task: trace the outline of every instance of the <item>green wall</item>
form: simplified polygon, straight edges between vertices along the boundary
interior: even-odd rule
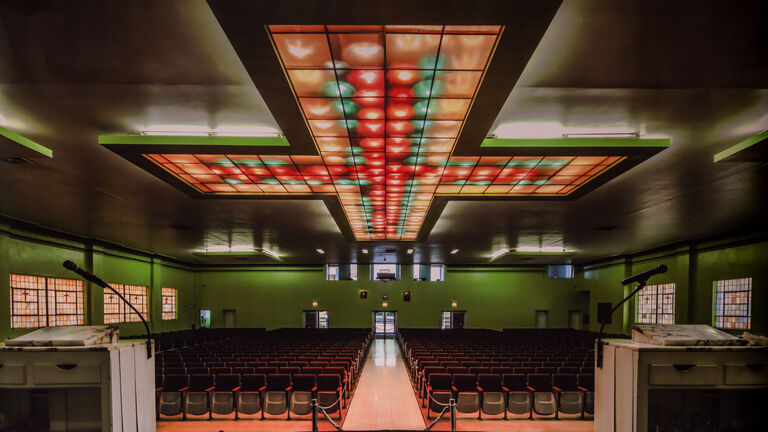
[[[535,326],[535,310],[548,310],[548,327],[568,327],[568,311],[576,309],[589,316],[589,324],[582,327],[597,331],[597,304],[602,302],[618,303],[630,290],[618,283],[624,277],[660,264],[669,266],[668,273],[652,277],[651,283],[676,283],[676,322],[711,324],[713,280],[753,277],[753,333],[768,334],[766,314],[768,274],[768,243],[764,239],[732,238],[667,247],[653,252],[603,260],[578,268],[575,279],[547,279],[544,267],[448,267],[444,282],[411,281],[412,267],[404,264],[400,269],[405,280],[384,283],[369,281],[368,266],[359,266],[359,281],[325,281],[325,267],[266,266],[262,267],[193,267],[151,254],[105,247],[93,242],[50,233],[26,232],[0,224],[0,338],[19,336],[29,330],[9,328],[9,273],[15,273],[72,278],[72,274],[60,266],[67,258],[93,271],[107,281],[148,286],[151,298],[149,323],[153,332],[187,329],[196,324],[198,309],[211,309],[213,326],[223,326],[223,309],[236,310],[236,326],[273,328],[302,326],[303,310],[328,310],[331,327],[370,327],[372,311],[385,310],[398,311],[398,326],[403,327],[438,328],[443,310],[467,310],[467,327],[496,329]],[[103,323],[103,290],[86,284],[86,322],[93,325]],[[177,320],[161,321],[160,296],[162,286],[178,289]],[[615,314],[607,332],[628,333],[634,320],[635,306],[633,299]],[[143,329],[140,323],[120,324],[122,335],[142,334]],[[402,291],[411,291],[411,302],[402,302]],[[382,295],[389,296],[387,308],[382,306]],[[360,299],[359,292],[368,290],[367,300]]]
[[[42,235],[13,229],[0,225],[0,340],[28,333],[30,329],[11,329],[9,316],[10,306],[9,273],[68,278],[78,277],[62,267],[63,260],[71,260],[84,268],[88,268],[108,282],[142,285],[147,286],[150,298],[149,319],[150,328],[154,332],[189,329],[196,320],[196,313],[193,307],[194,299],[194,273],[188,268],[148,254],[132,254],[101,247],[95,247],[89,242],[48,235]],[[103,289],[86,282],[85,289],[85,323],[95,325],[103,323]],[[177,289],[177,320],[161,321],[161,287],[172,287]],[[121,335],[135,335],[145,333],[142,323],[118,324]]]
[[[534,310],[549,310],[549,327],[567,327],[568,311],[576,301],[577,289],[573,280],[561,279],[547,279],[542,267],[524,268],[448,268],[444,282],[431,282],[404,280],[388,282],[370,281],[368,266],[359,266],[359,277],[357,281],[325,281],[325,267],[276,269],[267,267],[260,268],[201,270],[196,273],[196,303],[199,308],[211,310],[213,326],[221,326],[223,321],[223,309],[236,309],[236,326],[273,328],[288,327],[302,327],[302,310],[328,310],[331,327],[370,327],[373,311],[382,310],[397,311],[399,327],[439,328],[442,310],[467,310],[466,323],[468,327],[500,329],[514,327],[534,327]],[[412,275],[412,266],[403,265],[400,274],[407,276]],[[403,302],[402,291],[411,291],[411,302]],[[388,295],[388,307],[382,307],[382,295]],[[367,300],[360,299],[360,290],[368,291]],[[452,300],[457,302],[456,309],[451,307]],[[319,302],[317,307],[312,306],[313,301]]]

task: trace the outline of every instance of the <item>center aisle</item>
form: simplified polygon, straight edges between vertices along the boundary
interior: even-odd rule
[[[410,379],[395,339],[375,339],[368,356],[343,426],[344,430],[419,430],[425,427],[418,403],[411,385]]]

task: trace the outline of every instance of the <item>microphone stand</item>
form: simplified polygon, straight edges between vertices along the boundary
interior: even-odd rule
[[[601,324],[597,339],[596,365],[598,368],[602,368],[603,360],[603,347],[604,343],[602,340],[605,326],[612,315],[619,307],[645,287],[650,276],[649,276],[639,281],[637,288],[633,291],[620,302],[614,306],[604,318]]]
[[[125,297],[112,287],[101,279],[89,272],[80,268],[74,263],[68,260],[62,264],[65,268],[74,272],[81,276],[84,279],[104,288],[111,290],[115,294],[133,310],[139,317],[145,328],[147,336],[146,344],[147,350],[147,357],[148,359],[152,358],[152,343],[151,332],[148,323],[142,315]]]

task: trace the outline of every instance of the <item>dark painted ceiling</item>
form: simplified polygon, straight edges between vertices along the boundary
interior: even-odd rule
[[[670,137],[670,147],[597,189],[574,201],[450,201],[424,243],[348,243],[321,200],[195,200],[98,144],[98,136],[187,127],[208,130],[237,127],[280,127],[249,74],[250,60],[234,47],[217,17],[245,12],[254,2],[211,2],[216,15],[205,1],[55,2],[26,0],[0,2],[0,124],[53,150],[54,158],[37,158],[32,166],[0,163],[0,214],[48,228],[199,263],[243,260],[202,258],[192,253],[207,246],[248,243],[278,251],[286,263],[361,262],[396,255],[404,263],[414,259],[404,251],[412,247],[420,262],[487,263],[492,252],[504,247],[562,245],[577,252],[570,259],[581,262],[725,232],[765,230],[767,170],[764,162],[713,162],[713,155],[768,128],[767,2],[631,1],[616,3],[570,0],[558,2],[445,1],[437,12],[426,1],[366,2],[255,2],[285,22],[306,23],[319,16],[334,17],[334,24],[383,23],[503,24],[518,27],[518,34],[532,34],[541,23],[524,17],[547,16],[547,7],[556,12],[541,36],[520,42],[520,53],[531,52],[505,85],[491,83],[484,93],[507,99],[499,113],[484,113],[474,121],[483,134],[514,137],[559,136],[565,133],[632,131],[644,137]],[[510,3],[517,8],[514,22],[495,22]],[[510,256],[495,262],[506,264],[520,261]],[[263,256],[247,262],[273,262]]]

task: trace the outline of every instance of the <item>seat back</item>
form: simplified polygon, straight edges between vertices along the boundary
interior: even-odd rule
[[[205,367],[191,367],[187,369],[188,374],[193,375],[206,375],[210,373],[210,372],[209,368]]]
[[[467,368],[465,367],[446,367],[444,372],[452,375],[461,374],[466,374],[467,372]]]
[[[189,378],[186,374],[184,375],[165,375],[163,379],[163,392],[171,392],[180,391],[180,389],[187,386]]]
[[[538,374],[552,374],[557,373],[557,368],[551,367],[539,367],[535,368],[535,373]]]
[[[589,391],[594,391],[594,375],[590,374],[579,374],[577,378],[578,386],[586,389]]]
[[[163,372],[167,375],[185,375],[188,373],[187,372],[186,368],[182,367],[166,367]]]
[[[285,374],[293,376],[293,375],[298,374],[301,372],[300,368],[298,367],[282,367],[278,369],[278,373],[281,374]]]
[[[242,361],[228,361],[227,363],[227,367],[233,368],[236,367],[244,367],[246,366],[246,362]]]
[[[575,367],[559,367],[557,373],[562,374],[573,374],[575,375],[579,373],[579,368]]]
[[[266,391],[284,391],[291,386],[291,376],[287,374],[268,374],[266,380]]]
[[[259,368],[255,368],[255,373],[258,374],[262,374],[266,375],[279,373],[278,372],[278,368],[274,367],[257,367]]]
[[[254,368],[252,367],[236,367],[231,369],[233,374],[243,375],[254,374]]]
[[[527,377],[527,385],[535,391],[540,392],[552,392],[552,376],[549,374],[529,374]]]
[[[526,376],[522,374],[504,374],[502,377],[503,386],[505,387],[510,391],[526,391]]]
[[[205,375],[189,375],[189,392],[201,392],[205,391],[209,388],[214,386],[214,376],[210,374]]]
[[[261,374],[248,374],[241,377],[241,391],[257,391],[266,386],[266,379],[265,375]]]
[[[534,368],[528,367],[517,367],[513,368],[513,373],[516,374],[521,374],[526,375],[535,373],[535,372]]]
[[[541,366],[541,362],[531,361],[526,361],[522,362],[522,367],[532,368],[539,367]]]
[[[578,391],[577,376],[574,374],[553,374],[552,377],[552,385],[563,391]]]
[[[477,386],[476,375],[472,374],[457,374],[453,376],[453,386],[460,392],[477,392]]]
[[[240,375],[234,374],[221,374],[215,376],[215,391],[233,391],[236,387],[240,386]]]
[[[292,383],[293,391],[311,391],[315,386],[315,375],[309,374],[297,374],[292,376]]]
[[[477,382],[479,387],[483,389],[484,392],[498,392],[502,391],[502,376],[499,374],[481,374],[477,376]]]
[[[452,378],[450,374],[442,373],[434,373],[429,376],[428,382],[428,386],[432,388],[433,391],[450,391],[452,386]]]
[[[513,368],[509,367],[494,367],[492,368],[491,369],[491,374],[499,374],[497,375],[509,374],[513,373]]]
[[[316,378],[316,382],[318,391],[336,391],[341,385],[341,381],[340,377],[336,374],[319,374]]]
[[[304,367],[302,368],[301,369],[301,373],[304,374],[308,374],[317,375],[322,373],[322,368],[314,367]]]
[[[476,375],[481,374],[487,374],[491,373],[491,371],[489,367],[470,367],[468,371],[468,373]]]
[[[230,367],[212,367],[214,368],[210,368],[210,373],[214,375],[225,374],[231,374],[232,370]]]
[[[343,381],[346,376],[346,372],[344,368],[338,367],[326,367],[322,370],[324,374],[334,374],[338,375],[341,379]]]

